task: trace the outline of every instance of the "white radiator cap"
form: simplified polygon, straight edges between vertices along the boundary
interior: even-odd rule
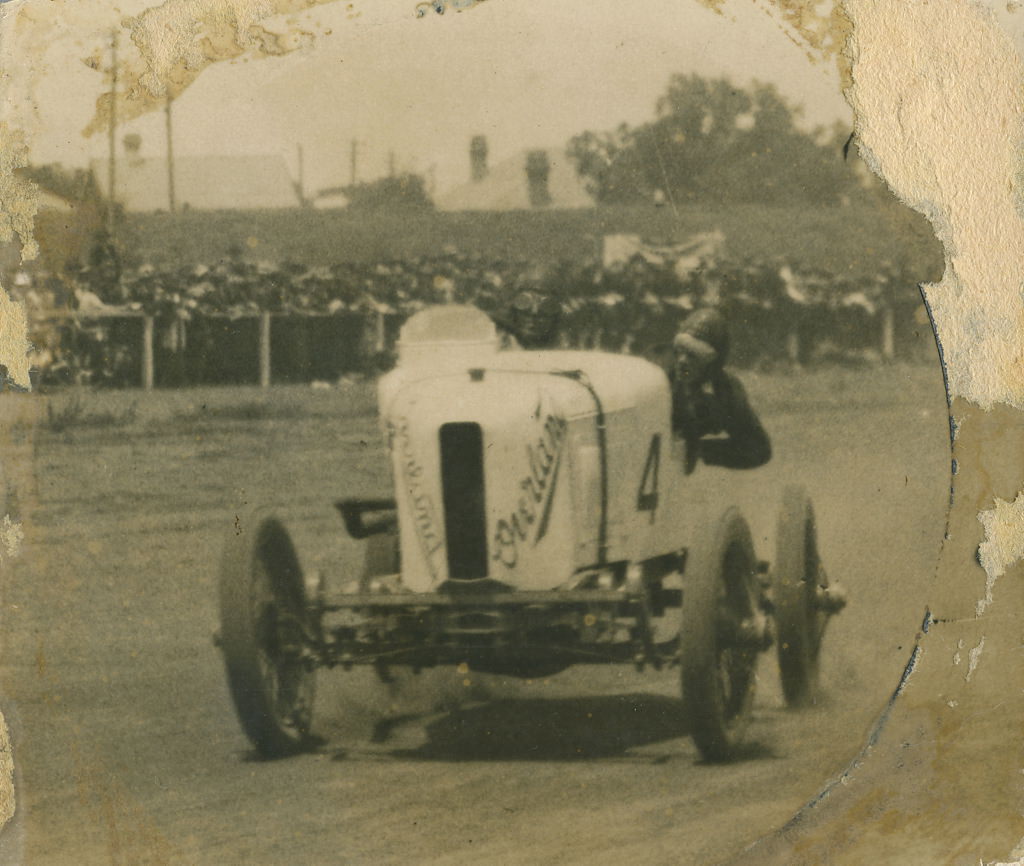
[[[397,345],[399,366],[422,366],[434,369],[447,366],[468,367],[485,361],[498,351],[499,339],[493,321],[484,313],[475,307],[464,305],[447,305],[428,308],[412,316],[402,327]]]

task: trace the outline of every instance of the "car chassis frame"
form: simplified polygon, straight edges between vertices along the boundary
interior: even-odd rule
[[[312,675],[319,668],[371,666],[383,682],[392,680],[392,668],[405,667],[415,672],[441,665],[465,665],[467,669],[529,677],[547,676],[574,664],[633,664],[638,670],[682,667],[683,694],[698,750],[709,761],[734,757],[751,703],[755,658],[776,642],[786,701],[796,707],[816,701],[818,656],[827,620],[846,605],[845,593],[829,580],[817,556],[813,509],[800,488],[787,488],[779,521],[780,549],[796,561],[773,571],[767,561],[754,559],[745,522],[733,508],[718,521],[714,540],[697,552],[685,547],[638,562],[613,562],[574,573],[564,587],[551,590],[517,590],[487,579],[469,584],[447,581],[431,593],[403,589],[397,550],[395,502],[389,499],[347,499],[336,503],[351,537],[368,543],[367,568],[352,592],[328,592],[323,574],[303,575],[289,537],[280,521],[264,509],[249,512],[229,538],[223,561],[220,589],[221,627],[215,639],[223,652],[241,724],[260,753],[272,757],[302,750],[311,743]],[[652,624],[671,608],[683,608],[683,629],[662,640]],[[731,554],[739,555],[738,579],[723,580]],[[690,587],[688,571],[695,566],[705,577]],[[668,576],[682,577],[683,589],[664,587]],[[697,596],[697,611],[686,616],[689,595]]]

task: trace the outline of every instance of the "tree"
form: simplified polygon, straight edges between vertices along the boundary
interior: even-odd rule
[[[381,178],[373,181],[357,183],[344,188],[344,193],[348,199],[348,207],[353,210],[426,209],[433,209],[433,203],[428,193],[422,176],[410,173]]]
[[[93,174],[90,169],[74,168],[70,169],[58,163],[50,163],[36,166],[27,166],[18,170],[20,174],[37,184],[40,188],[72,202],[94,202],[100,200],[100,193]]]
[[[842,145],[834,132],[827,140],[822,129],[807,133],[795,125],[801,111],[787,103],[773,85],[756,82],[744,90],[725,79],[708,80],[696,75],[674,75],[657,103],[655,120],[633,128],[623,124],[611,132],[582,132],[569,142],[569,152],[591,192],[601,203],[649,202],[659,189],[674,201],[778,203],[804,201],[835,204],[856,189],[856,177],[843,162]]]

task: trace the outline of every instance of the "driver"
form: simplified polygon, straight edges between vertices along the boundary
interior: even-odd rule
[[[525,349],[542,349],[555,347],[558,342],[562,311],[561,304],[553,297],[537,289],[529,289],[520,292],[515,296],[507,312],[497,323],[514,337],[519,346]]]
[[[683,322],[673,341],[675,361],[670,377],[672,388],[672,424],[674,432],[688,443],[688,462],[691,468],[699,457],[707,464],[739,469],[759,467],[771,458],[770,439],[748,400],[744,388],[737,378],[724,369],[729,347],[728,326],[722,314],[714,308],[701,308],[690,314]]]

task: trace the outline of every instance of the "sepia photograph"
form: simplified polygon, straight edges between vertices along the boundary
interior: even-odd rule
[[[923,287],[941,282],[949,264],[935,224],[893,193],[845,95],[844,30],[825,10],[796,19],[785,3],[655,1],[627,9],[609,0],[381,0],[372,4],[226,0],[9,2],[0,11],[7,76],[3,155],[13,166],[0,264],[6,316],[25,325],[28,382],[8,363],[0,399],[3,666],[0,693],[15,787],[0,860],[27,863],[720,863],[737,857],[858,775],[942,610],[932,602],[940,553],[950,537],[952,420],[937,315]],[[974,673],[982,648],[959,641],[958,654]]]

